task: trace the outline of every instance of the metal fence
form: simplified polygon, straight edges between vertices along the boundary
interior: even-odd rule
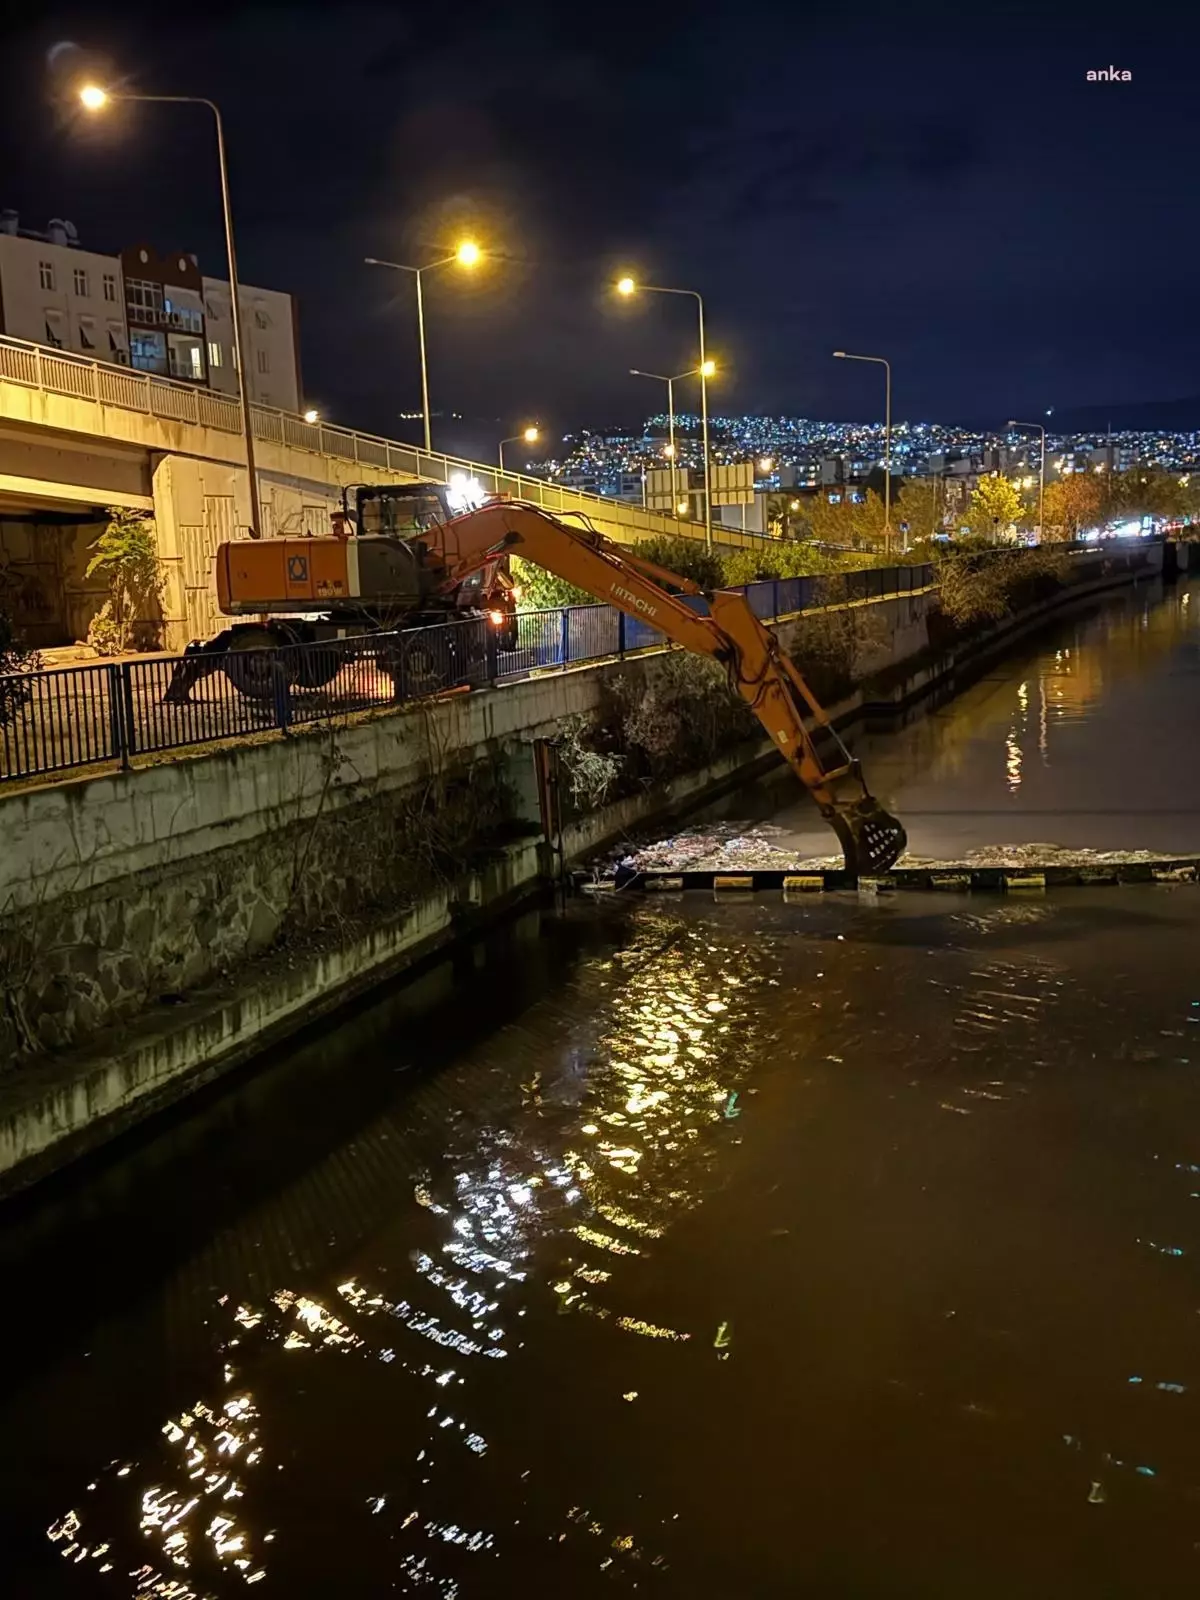
[[[238,650],[211,656],[160,657],[0,676],[0,781],[47,775],[105,763],[129,767],[134,757],[322,721],[353,712],[414,701],[438,693],[515,681],[535,673],[664,646],[664,635],[648,623],[604,604],[519,613],[515,640],[508,641],[484,618],[463,619],[434,626],[268,650]],[[931,567],[911,566],[751,584],[743,590],[757,615],[768,621],[807,608],[921,590],[933,580]],[[686,596],[683,601],[703,615],[709,610],[704,597]]]

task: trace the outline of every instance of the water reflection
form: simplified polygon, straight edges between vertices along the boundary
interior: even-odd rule
[[[964,692],[898,731],[868,735],[856,745],[875,788],[891,810],[904,819],[913,854],[950,859],[998,844],[1045,843],[1100,850],[1149,849],[1171,854],[1200,849],[1200,832],[1189,799],[1200,785],[1200,745],[1179,738],[1180,720],[1200,686],[1200,606],[1192,604],[1196,583],[1163,592],[1157,585],[1110,597],[1094,612],[1062,625],[1048,644],[1024,657],[999,662]],[[807,806],[785,800],[776,820],[787,830],[780,846],[819,853],[820,829]]]
[[[517,1542],[546,1537],[585,1551],[598,1572],[663,1566],[652,1528],[629,1523],[594,1499],[575,1504],[563,1482],[558,1516],[527,1509],[528,1447],[497,1405],[497,1392],[539,1383],[525,1356],[525,1322],[548,1305],[613,1339],[688,1350],[702,1329],[663,1320],[646,1270],[673,1223],[700,1200],[709,1163],[734,1130],[751,1057],[747,1028],[773,958],[666,914],[646,916],[631,942],[587,970],[580,1023],[569,1023],[555,1063],[543,1060],[504,1119],[474,1118],[412,1182],[408,1207],[388,1224],[351,1273],[327,1289],[306,1277],[283,1283],[257,1303],[222,1297],[218,1387],[163,1424],[161,1444],[104,1471],[48,1531],[64,1559],[102,1572],[116,1594],[207,1600],[262,1581],[283,1557],[290,1571],[305,1534],[283,1508],[263,1437],[293,1436],[290,1458],[337,1452],[338,1496],[358,1507],[357,1528],[337,1564],[346,1581],[370,1567],[381,1537],[414,1591],[456,1596],[469,1568]],[[361,1450],[363,1419],[305,1419],[307,1391],[330,1384],[398,1421],[388,1464],[373,1441]],[[471,1460],[490,1473],[486,1495],[462,1473]],[[623,1405],[644,1404],[645,1386],[613,1396]],[[730,1336],[723,1326],[715,1343],[718,1359],[727,1359]],[[415,1230],[425,1242],[401,1254],[396,1245]],[[347,1377],[346,1361],[372,1376]],[[337,1364],[321,1379],[312,1364]]]

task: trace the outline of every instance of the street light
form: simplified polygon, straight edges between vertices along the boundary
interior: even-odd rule
[[[1010,419],[1006,425],[1009,430],[1021,428],[1038,430],[1041,437],[1038,537],[1040,543],[1044,536],[1044,505],[1046,450],[1046,429],[1042,423],[1029,423]]]
[[[693,375],[699,375],[704,379],[713,375],[716,369],[714,360],[706,360],[698,367],[673,376],[668,376],[636,369],[629,369],[630,375],[642,377],[665,383],[667,387],[669,427],[669,442],[664,451],[671,462],[671,494],[674,501],[677,493],[677,474],[676,470],[677,454],[675,438],[675,415],[673,395],[673,387],[675,383]],[[632,283],[632,279],[621,281]]]
[[[303,414],[303,420],[309,424],[315,424],[319,422],[320,418],[319,412],[313,408],[308,408]]]
[[[857,354],[839,350],[832,353],[835,358],[869,362],[884,365],[886,374],[885,397],[885,525],[884,532],[887,547],[890,551],[892,538],[890,514],[891,442],[891,369],[889,361],[882,357]],[[903,547],[907,551],[907,539],[905,535]]]
[[[206,97],[147,94],[109,91],[96,84],[86,84],[79,91],[80,101],[88,111],[99,112],[115,101],[200,105],[211,111],[215,120],[227,259],[230,287],[234,362],[238,373],[242,429],[249,484],[251,538],[261,538],[262,519],[254,454],[248,371],[244,362],[235,246],[222,118],[218,106]]]
[[[653,285],[639,284],[630,276],[623,276],[616,284],[616,291],[627,298],[637,292],[669,294],[692,297],[697,303],[699,340],[699,360],[698,371],[701,379],[702,439],[706,546],[712,547],[712,531],[710,479],[710,464],[707,383],[715,368],[707,358],[705,350],[704,307],[702,296],[695,290]]]
[[[422,283],[423,274],[451,264],[456,264],[468,269],[473,268],[482,258],[482,251],[474,241],[468,239],[460,242],[453,254],[441,258],[423,267],[417,267],[372,257],[364,258],[366,264],[412,274],[415,278],[422,391],[422,413],[424,429],[424,447],[427,453],[432,450]]]
[[[537,441],[539,437],[539,428],[535,425],[530,425],[523,429],[521,433],[505,438],[499,442],[499,463],[501,472],[505,472],[504,455],[504,445],[513,442],[523,442],[531,444]]]
[[[768,474],[773,470],[775,463],[773,458],[769,456],[764,456],[758,459],[757,465],[761,474]]]

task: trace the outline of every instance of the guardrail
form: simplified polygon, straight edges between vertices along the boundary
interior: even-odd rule
[[[665,646],[662,632],[605,604],[519,613],[516,640],[507,645],[486,618],[470,618],[428,627],[266,650],[244,650],[204,657],[161,657],[0,676],[0,781],[46,776],[106,763],[128,769],[135,757],[324,721],[358,711],[407,703],[455,689],[502,685],[538,673]],[[766,621],[809,609],[923,590],[933,581],[932,566],[866,569],[823,577],[768,580],[743,587],[754,613]],[[709,610],[704,596],[686,596],[683,601],[703,615]]]
[[[385,469],[444,483],[459,475],[476,480],[487,494],[507,494],[559,514],[584,511],[601,523],[615,524],[633,534],[681,534],[702,537],[703,529],[639,506],[479,463],[323,422],[310,423],[297,414],[255,404],[250,407],[255,441],[308,451],[370,469]],[[0,380],[76,399],[241,436],[240,401],[193,383],[183,382],[0,335]],[[750,547],[775,542],[765,535],[723,525],[713,525],[717,543]]]

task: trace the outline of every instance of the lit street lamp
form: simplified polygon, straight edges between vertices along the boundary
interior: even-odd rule
[[[675,415],[673,393],[674,384],[684,378],[696,375],[702,376],[702,382],[715,373],[715,362],[706,359],[701,366],[673,376],[668,376],[636,369],[629,369],[631,375],[640,376],[665,383],[667,387],[669,428],[669,442],[664,451],[671,463],[671,494],[674,502],[677,494],[677,453],[675,433]]]
[[[534,425],[529,425],[520,434],[508,437],[499,442],[499,464],[501,472],[505,472],[504,453],[504,445],[515,442],[523,442],[531,444],[537,441],[539,437],[539,429]]]
[[[891,442],[891,369],[889,361],[881,357],[849,353],[844,351],[832,352],[835,358],[869,362],[884,365],[886,375],[885,398],[885,523],[884,528],[886,547],[890,551],[892,539],[890,514]],[[907,550],[907,537],[905,536],[903,549]]]
[[[1039,503],[1038,539],[1040,544],[1044,536],[1044,502],[1046,455],[1046,430],[1044,424],[1022,422],[1010,419],[1007,424],[1009,431],[1021,428],[1038,430],[1041,439]]]
[[[701,378],[702,440],[706,546],[712,547],[712,529],[710,479],[710,465],[707,381],[713,370],[705,355],[704,307],[702,296],[695,290],[635,283],[633,277],[625,276],[616,283],[617,292],[627,297],[637,292],[672,294],[693,297],[697,303],[699,339],[699,373]]]
[[[316,425],[320,420],[320,413],[314,408],[307,408],[303,414],[303,419],[306,423]]]
[[[215,121],[231,304],[231,315],[234,359],[238,374],[242,428],[249,484],[251,538],[261,538],[262,522],[258,483],[254,455],[248,372],[244,361],[235,246],[222,118],[217,104],[205,97],[112,92],[92,83],[80,88],[79,99],[88,111],[99,112],[111,102],[130,102],[202,105],[212,112]]]
[[[464,240],[457,247],[454,253],[420,268],[372,257],[365,258],[365,264],[411,273],[415,277],[422,392],[422,412],[424,427],[424,447],[427,453],[432,451],[422,283],[423,274],[451,264],[457,264],[468,269],[477,265],[482,256],[481,248],[471,240]]]

